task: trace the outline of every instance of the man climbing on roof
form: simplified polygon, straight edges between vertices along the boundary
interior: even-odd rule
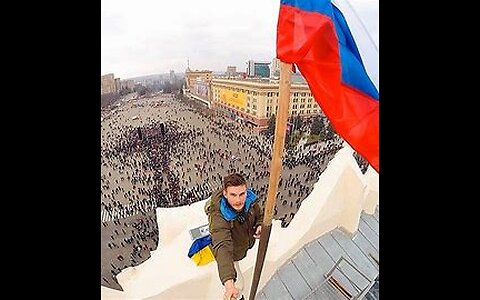
[[[238,262],[246,256],[248,249],[252,248],[256,239],[260,238],[261,226],[263,219],[263,212],[257,200],[257,197],[251,188],[247,188],[246,181],[240,174],[235,173],[225,177],[223,181],[223,188],[212,195],[211,201],[207,205],[206,210],[209,217],[209,230],[212,238],[213,252],[217,263],[219,276],[221,281],[225,288],[224,297],[225,300],[237,299],[244,300],[243,289],[244,285],[243,278]]]

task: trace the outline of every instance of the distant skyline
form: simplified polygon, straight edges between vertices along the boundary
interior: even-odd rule
[[[271,61],[275,56],[276,30],[280,0],[244,0],[240,1],[208,0],[199,1],[189,0],[160,1],[155,0],[101,0],[101,74],[113,73],[123,79],[162,73],[168,73],[171,69],[178,73],[185,71],[189,59],[191,69],[219,71],[225,71],[228,65],[235,66],[239,72],[246,70],[246,60]],[[376,32],[372,37],[378,46],[378,0],[350,0],[369,31]]]

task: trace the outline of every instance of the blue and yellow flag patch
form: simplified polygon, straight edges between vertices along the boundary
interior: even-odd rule
[[[207,264],[215,260],[214,256],[211,249],[212,243],[211,235],[207,235],[200,238],[195,239],[192,244],[190,248],[188,253],[188,257],[192,259],[196,264],[198,266],[202,266]]]

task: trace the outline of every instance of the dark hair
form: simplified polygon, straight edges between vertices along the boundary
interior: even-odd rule
[[[246,181],[243,176],[237,173],[233,173],[235,174],[231,174],[225,177],[224,176],[223,185],[224,190],[231,186],[237,186],[246,185]]]

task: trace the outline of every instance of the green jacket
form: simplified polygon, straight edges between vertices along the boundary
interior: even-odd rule
[[[249,189],[247,192],[247,200],[245,204],[248,209],[244,222],[240,223],[238,219],[229,220],[229,217],[222,214],[221,209],[222,190],[215,192],[212,196],[210,205],[207,210],[209,225],[209,231],[212,237],[213,249],[213,253],[217,263],[220,280],[224,284],[226,280],[233,279],[236,281],[237,275],[234,268],[234,261],[239,261],[245,257],[248,249],[252,248],[255,242],[254,236],[257,226],[262,225],[263,217],[263,212],[258,202],[254,193]],[[247,202],[251,203],[248,208]]]

